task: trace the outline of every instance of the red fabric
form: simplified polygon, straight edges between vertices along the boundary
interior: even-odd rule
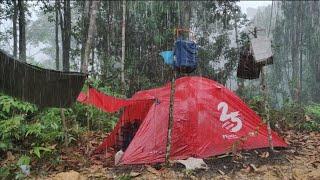
[[[119,110],[120,108],[134,104],[139,102],[140,101],[144,102],[142,101],[150,100],[150,98],[148,99],[146,98],[141,100],[139,99],[122,99],[111,96],[104,94],[93,88],[89,88],[87,94],[83,93],[80,93],[77,99],[79,102],[90,105],[93,105],[98,108],[106,112],[115,112]]]
[[[238,150],[268,147],[267,127],[262,122],[259,116],[243,102],[232,92],[215,81],[199,77],[184,77],[176,80],[175,86],[174,105],[174,120],[172,132],[172,144],[170,156],[170,160],[179,159],[183,159],[190,157],[206,158],[212,156],[226,153],[231,151],[235,148]],[[141,101],[138,103],[129,105],[125,108],[124,112],[114,130],[104,141],[98,148],[96,152],[102,152],[106,147],[110,147],[116,144],[117,138],[123,124],[128,121],[138,119],[142,122],[135,136],[126,150],[121,160],[121,164],[136,164],[164,162],[167,136],[168,121],[170,92],[170,82],[163,87],[137,92],[130,100],[140,99],[141,100],[145,98],[145,102]],[[272,132],[273,143],[275,147],[285,147],[288,145],[274,132]],[[158,101],[149,101],[150,97],[154,97]]]
[[[87,95],[85,93],[81,92],[80,93],[77,98],[77,101],[80,102],[84,103],[86,101],[87,97]]]

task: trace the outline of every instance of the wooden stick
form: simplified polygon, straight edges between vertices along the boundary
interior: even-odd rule
[[[64,133],[64,143],[65,147],[68,147],[68,135],[66,121],[65,117],[64,110],[65,109],[61,108],[61,117]]]
[[[266,77],[266,75],[265,68],[267,67],[262,67],[261,70],[261,88],[263,95],[264,102],[264,106],[266,114],[266,120],[267,126],[268,138],[269,146],[272,152],[273,151],[274,151],[273,143],[272,139],[272,135],[271,131],[270,122],[269,107],[267,95]]]
[[[171,86],[170,97],[169,114],[168,130],[167,135],[166,153],[165,160],[166,166],[169,166],[169,162],[171,146],[172,131],[173,123],[173,118],[174,104],[174,100],[175,86],[174,88],[175,80],[175,72],[173,69],[172,74]]]

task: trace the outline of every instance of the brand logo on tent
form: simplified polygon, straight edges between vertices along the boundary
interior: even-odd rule
[[[220,121],[224,123],[223,124],[222,127],[230,131],[231,132],[238,132],[242,127],[242,121],[239,116],[239,111],[234,112],[230,112],[228,115],[228,104],[225,102],[220,102],[218,105],[218,109],[219,111],[222,110],[220,117]]]

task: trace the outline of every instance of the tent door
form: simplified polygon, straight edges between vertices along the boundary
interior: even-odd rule
[[[140,126],[140,122],[139,120],[135,120],[135,121],[126,122],[126,123],[122,125],[121,130],[119,136],[118,150],[120,150],[125,151],[133,139]]]

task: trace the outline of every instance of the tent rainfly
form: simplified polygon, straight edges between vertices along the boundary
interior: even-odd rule
[[[188,157],[205,158],[230,152],[235,148],[238,150],[268,147],[268,137],[266,125],[261,121],[260,117],[243,102],[234,93],[215,81],[200,77],[184,77],[176,80],[175,84],[174,105],[174,119],[172,131],[172,136],[170,156],[170,160],[176,160],[187,159]],[[120,164],[145,164],[156,163],[165,161],[166,146],[169,114],[170,84],[170,83],[162,87],[138,92],[130,99],[126,100],[117,99],[103,94],[93,89],[89,89],[88,94],[82,94],[78,100],[86,104],[90,104],[96,106],[105,111],[110,112],[124,107],[123,113],[111,134],[108,135],[100,146],[94,152],[100,153],[109,148],[121,149],[125,152],[120,160]],[[274,147],[285,147],[288,145],[274,132],[272,132],[273,140]],[[128,136],[128,132],[125,127],[133,127],[131,136]]]

